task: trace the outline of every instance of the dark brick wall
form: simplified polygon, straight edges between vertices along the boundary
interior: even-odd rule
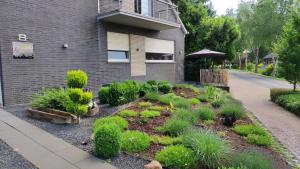
[[[150,31],[119,25],[104,23],[97,23],[96,19],[97,11],[97,0],[0,0],[0,47],[3,76],[4,99],[5,105],[9,105],[23,103],[28,103],[33,93],[39,90],[43,87],[59,86],[64,85],[64,81],[67,70],[74,69],[81,69],[87,72],[89,76],[89,81],[88,88],[92,89],[95,95],[100,85],[108,83],[115,80],[119,81],[121,80],[130,79],[130,64],[115,64],[107,63],[106,40],[106,31],[124,32],[138,34],[151,37],[155,37],[163,39],[176,40],[176,64],[147,64],[147,77],[134,77],[138,80],[153,79],[163,79],[175,82],[183,80],[183,53],[179,54],[179,50],[184,51],[184,39],[182,31],[178,29],[160,32]],[[34,59],[29,60],[21,59],[13,59],[12,54],[12,42],[17,40],[18,33],[23,33],[30,37],[28,41],[34,43]],[[61,47],[66,43],[70,46],[66,50]]]

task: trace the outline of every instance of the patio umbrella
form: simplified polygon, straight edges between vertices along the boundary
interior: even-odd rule
[[[187,55],[186,57],[189,58],[197,59],[204,58],[205,60],[205,68],[207,64],[207,58],[210,58],[216,61],[217,60],[224,60],[226,59],[225,55],[226,54],[221,52],[215,51],[213,51],[208,49],[205,49],[198,51]]]
[[[214,51],[212,51],[208,49],[205,49],[198,51],[194,53],[188,54],[187,57],[192,58],[220,58],[225,59],[225,53]]]

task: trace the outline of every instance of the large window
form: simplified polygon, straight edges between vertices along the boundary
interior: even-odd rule
[[[108,58],[108,62],[129,62],[129,36],[128,34],[124,34],[111,32],[107,32],[107,40]]]
[[[146,38],[145,41],[146,60],[146,62],[174,62],[174,41],[163,40],[150,38]]]

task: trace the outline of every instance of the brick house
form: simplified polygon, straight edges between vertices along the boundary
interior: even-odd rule
[[[166,80],[173,82],[179,82],[183,80],[184,45],[184,37],[187,32],[178,16],[177,7],[167,0],[47,0],[0,0],[0,20],[1,96],[1,105],[11,105],[29,102],[32,94],[45,87],[63,86],[66,72],[71,69],[81,69],[87,72],[89,76],[88,88],[92,89],[94,96],[100,86],[111,82],[132,79],[144,81],[149,79]]]

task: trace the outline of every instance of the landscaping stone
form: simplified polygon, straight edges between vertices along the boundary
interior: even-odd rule
[[[162,166],[158,161],[154,160],[152,161],[148,164],[144,166],[144,169],[162,169]]]

